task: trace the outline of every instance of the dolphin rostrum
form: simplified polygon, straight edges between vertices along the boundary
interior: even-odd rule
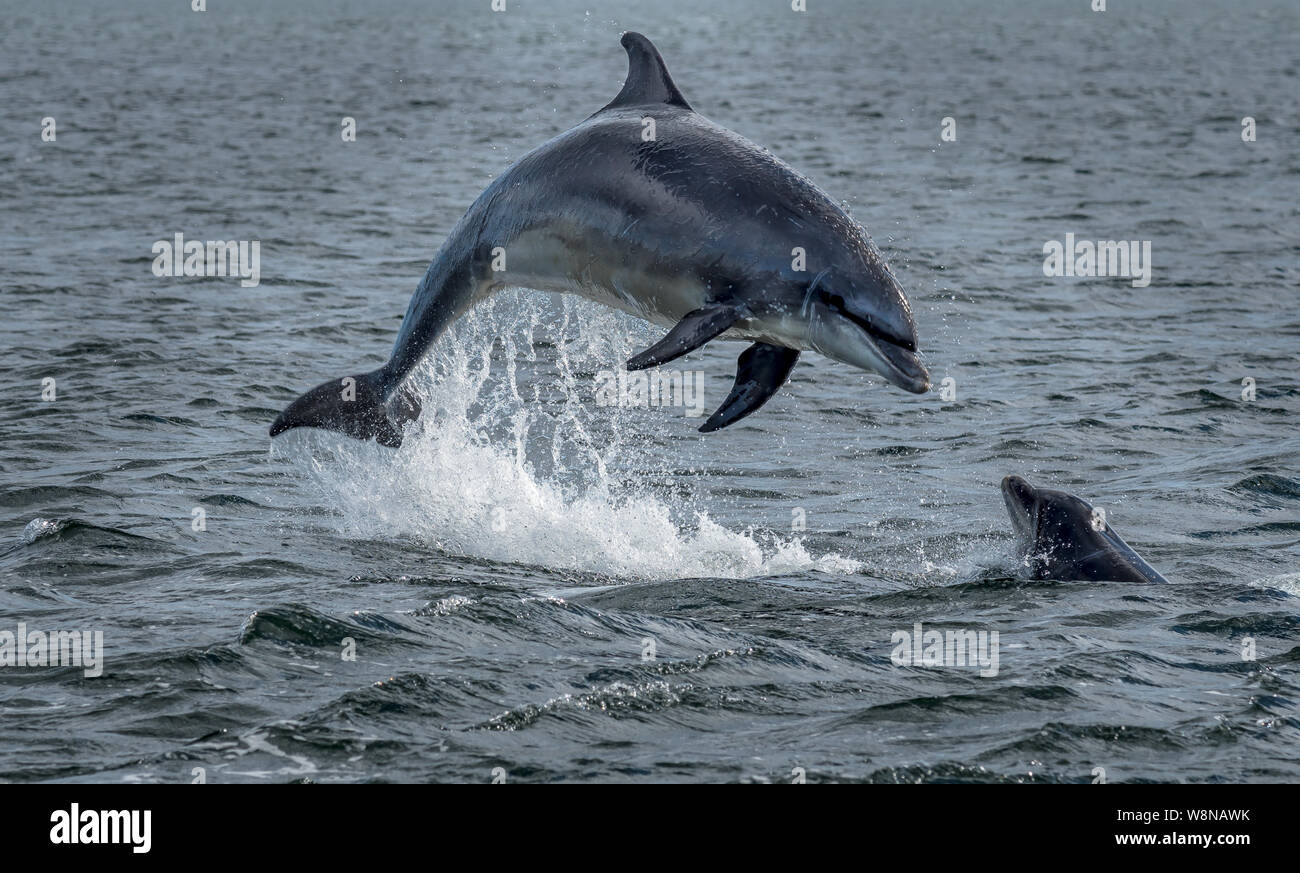
[[[1147,583],[1162,583],[1167,581],[1138,555],[1113,529],[1102,514],[1086,501],[1067,492],[1034,487],[1021,477],[1012,475],[1002,479],[1001,490],[1019,542],[1034,578],[1061,581],[1101,581]]]
[[[521,287],[582,295],[670,328],[664,338],[626,362],[629,371],[665,364],[720,336],[753,342],[740,356],[734,388],[700,430],[716,431],[759,409],[785,382],[801,351],[807,349],[874,373],[911,392],[924,393],[930,378],[917,356],[917,334],[911,310],[899,284],[864,230],[817,186],[760,147],[694,112],[670,77],[660,54],[646,37],[629,31],[620,40],[630,59],[627,80],[615,99],[582,123],[526,154],[485,189],[450,233],[412,297],[389,361],[379,369],[319,385],[290,404],[271,426],[271,436],[302,426],[327,428],[394,448],[402,443],[402,426],[420,416],[420,403],[402,385],[441,333],[474,304],[503,287]]]

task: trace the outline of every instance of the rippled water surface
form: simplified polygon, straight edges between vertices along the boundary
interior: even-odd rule
[[[72,668],[0,667],[0,780],[184,781],[200,766],[210,781],[491,781],[701,780],[808,781],[1094,780],[1290,780],[1300,779],[1300,463],[1298,8],[1288,3],[1118,4],[1098,15],[1084,3],[814,3],[801,15],[781,3],[525,3],[493,15],[485,2],[208,3],[5,3],[0,51],[0,630],[102,630],[106,662],[100,677]],[[398,452],[306,430],[269,441],[268,423],[305,388],[382,363],[427,262],[478,191],[520,155],[609,102],[627,69],[618,34],[629,28],[650,36],[696,110],[771,149],[843,202],[876,239],[908,291],[933,379],[955,379],[956,399],[911,395],[814,353],[804,355],[789,385],[756,416],[709,436],[678,408],[612,409],[594,403],[595,376],[654,341],[661,330],[586,302],[519,290],[496,297],[443,339],[417,378],[427,413]],[[997,483],[1008,472],[1088,497],[1172,584],[1161,587],[1026,581]],[[1152,241],[1153,282],[1045,278],[1042,245],[1065,237]],[[261,283],[153,276],[151,245],[181,232],[191,239],[260,240]],[[999,632],[999,672],[893,665],[891,634],[922,626]],[[717,341],[684,360],[705,377],[706,413],[726,396],[741,346]],[[1257,142],[1242,142],[1242,117],[1256,118]],[[56,118],[57,141],[41,142],[43,117]],[[357,119],[355,143],[339,136],[343,116]],[[939,139],[944,116],[956,119],[957,141]]]

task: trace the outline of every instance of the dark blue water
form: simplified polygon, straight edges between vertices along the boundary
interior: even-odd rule
[[[810,3],[803,15],[780,3],[510,3],[501,15],[484,2],[211,3],[204,14],[177,3],[5,3],[0,51],[0,629],[102,631],[104,669],[0,666],[0,780],[112,781],[296,781],[519,781],[791,781],[1002,780],[1213,781],[1300,779],[1300,462],[1300,232],[1300,93],[1294,4],[1141,2],[1093,14],[1086,3]],[[625,28],[650,36],[695,110],[753,139],[810,176],[868,228],[908,291],[932,377],[955,380],[956,399],[912,395],[812,353],[764,410],[723,432],[701,436],[680,408],[616,409],[595,404],[596,376],[657,339],[661,330],[582,301],[518,290],[494,299],[444,338],[417,379],[427,414],[398,452],[303,430],[269,442],[269,421],[303,389],[384,361],[411,293],[447,232],[488,181],[526,151],[605,105],[622,85]],[[1086,496],[1172,584],[1163,587],[1026,581],[996,484],[1009,472]],[[1151,241],[1152,283],[1043,276],[1043,244],[1077,239]],[[152,245],[179,232],[191,240],[259,240],[261,281],[154,276]],[[894,665],[891,635],[923,627],[999,633],[999,670]],[[741,346],[717,341],[680,363],[705,375],[706,414],[726,396]],[[357,119],[355,143],[339,136],[343,116]],[[57,140],[41,141],[43,117],[56,118]],[[956,119],[956,141],[940,139],[942,118]],[[1256,119],[1256,142],[1242,142],[1244,116]]]

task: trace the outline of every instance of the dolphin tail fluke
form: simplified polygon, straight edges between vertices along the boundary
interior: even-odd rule
[[[720,335],[733,325],[742,314],[738,307],[724,304],[718,304],[701,308],[688,313],[659,341],[646,350],[630,358],[625,366],[629,372],[660,365],[690,352]]]
[[[406,386],[399,387],[390,397],[385,394],[381,369],[369,373],[335,379],[318,386],[299,397],[278,416],[269,431],[272,437],[296,427],[315,427],[339,432],[359,440],[375,439],[380,445],[397,449],[403,442],[403,426],[419,418],[422,406],[415,394]]]
[[[727,398],[714,414],[698,429],[702,432],[712,432],[725,427],[756,411],[784,385],[800,354],[796,349],[759,342],[755,344],[739,356],[738,369],[735,382]]]

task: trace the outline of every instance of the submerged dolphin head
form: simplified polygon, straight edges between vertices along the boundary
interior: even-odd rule
[[[1001,489],[1014,528],[1031,566],[1046,573],[1052,565],[1105,548],[1108,529],[1103,517],[1086,501],[1068,492],[1036,488],[1019,476],[1010,475],[1003,479]]]
[[[1002,480],[1001,489],[1021,550],[1035,578],[1068,581],[1078,580],[1107,581],[1166,582],[1164,578],[1141,558],[1111,527],[1103,514],[1087,501],[1065,491],[1036,488],[1019,476],[1009,475]]]

